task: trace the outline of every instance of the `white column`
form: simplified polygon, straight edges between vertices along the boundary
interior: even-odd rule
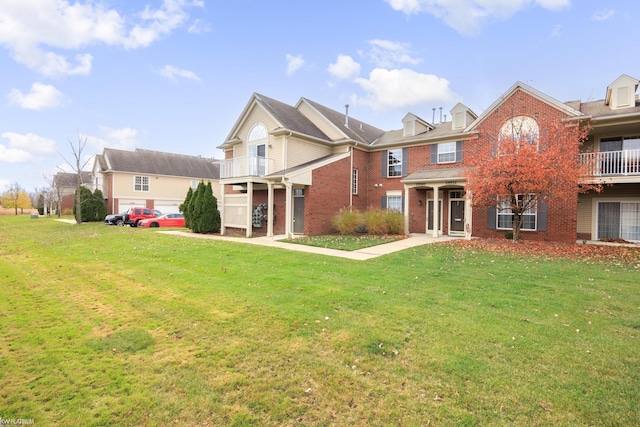
[[[249,181],[247,184],[247,201],[246,224],[246,237],[252,237],[252,217],[253,211],[252,213],[253,197],[253,182]]]
[[[221,215],[220,232],[221,235],[225,235],[226,230],[225,223],[225,191],[226,187],[225,184],[220,184],[220,211]]]
[[[470,191],[466,193],[465,208],[465,238],[470,241],[472,234],[472,206],[471,208],[472,200],[472,195]]]
[[[404,209],[403,207],[404,213],[404,234],[407,235],[409,234],[409,187],[406,185],[404,185]]]
[[[439,195],[439,186],[435,185],[433,187],[434,196],[433,200],[434,206],[433,213],[434,211],[433,226],[433,237],[438,237],[439,235],[438,230],[440,222]]]
[[[267,214],[267,236],[272,238],[273,234],[273,205],[274,193],[273,195],[274,188],[272,182],[268,182],[267,187],[268,185],[268,198],[267,205],[268,203]]]
[[[286,182],[285,185],[286,189],[285,204],[285,233],[288,238],[292,238],[294,234],[293,231],[293,198],[292,185],[290,182]]]

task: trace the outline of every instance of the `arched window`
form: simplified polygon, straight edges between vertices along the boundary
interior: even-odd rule
[[[249,132],[248,137],[248,142],[256,141],[264,139],[268,138],[267,137],[267,131],[265,127],[261,124],[257,124],[253,126]]]
[[[508,138],[517,141],[521,141],[530,144],[537,144],[539,139],[539,127],[536,121],[532,118],[528,116],[516,116],[506,121],[501,127],[499,136],[500,140]]]
[[[267,143],[268,134],[265,126],[261,124],[255,124],[249,132],[247,143],[247,152],[248,172],[250,176],[264,176],[267,171],[266,167]]]

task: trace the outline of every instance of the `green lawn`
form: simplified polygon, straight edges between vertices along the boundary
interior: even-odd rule
[[[366,235],[359,235],[361,236],[338,235],[307,236],[280,240],[284,242],[311,246],[348,251],[353,251],[383,244],[394,242],[403,239],[405,236],[393,235]]]
[[[518,254],[502,255],[471,246],[437,243],[362,262],[238,243],[166,235],[153,230],[95,224],[69,225],[48,218],[0,217],[0,419],[33,419],[36,425],[418,425],[625,426],[637,424],[640,414],[640,254],[636,258],[576,261]]]

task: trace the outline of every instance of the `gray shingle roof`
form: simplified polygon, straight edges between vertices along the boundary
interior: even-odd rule
[[[255,94],[256,98],[283,127],[289,130],[323,140],[330,141],[330,138],[323,132],[310,120],[294,107],[260,94]]]
[[[308,99],[302,98],[351,139],[368,145],[372,143],[382,135],[384,134],[384,131],[373,126],[358,120],[350,116],[348,119],[348,127],[345,126],[346,118],[346,114],[336,111]]]
[[[98,159],[100,165],[111,171],[171,176],[210,179],[219,179],[219,162],[215,159],[169,153],[140,149],[133,151],[129,151],[105,148],[102,157]]]
[[[68,187],[75,188],[77,184],[77,173],[72,173],[58,172],[54,177],[54,184],[60,187]],[[83,171],[81,174],[82,183],[85,185],[92,184],[92,173]]]

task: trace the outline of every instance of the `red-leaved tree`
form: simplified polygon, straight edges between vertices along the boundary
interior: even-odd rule
[[[595,184],[581,185],[580,178],[585,176],[587,165],[581,162],[579,156],[581,146],[588,136],[589,126],[587,122],[569,121],[560,121],[546,125],[541,131],[533,120],[520,116],[512,119],[493,135],[482,139],[491,143],[479,144],[474,151],[465,157],[466,173],[466,190],[474,207],[496,207],[504,212],[513,213],[512,229],[514,243],[519,241],[524,214],[550,199],[560,198],[574,199],[576,194],[593,189],[600,192],[600,186]]]

